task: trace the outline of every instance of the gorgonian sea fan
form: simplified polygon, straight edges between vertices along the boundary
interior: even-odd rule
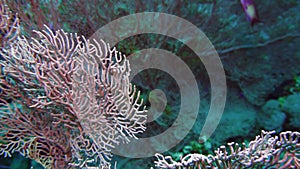
[[[275,132],[270,132],[262,131],[261,135],[256,137],[256,139],[250,142],[248,146],[244,144],[241,146],[235,143],[229,143],[228,147],[222,146],[215,151],[215,155],[189,154],[183,157],[180,162],[175,161],[169,156],[164,157],[164,156],[160,154],[156,154],[157,161],[155,161],[156,167],[163,169],[171,169],[175,168],[184,169],[193,168],[197,169],[206,168],[217,169],[224,168],[228,169],[251,168],[278,168],[282,169],[289,168],[300,168],[300,133],[288,131],[279,133],[279,136],[272,136]]]
[[[1,69],[0,80],[1,97],[0,102],[0,153],[9,156],[14,152],[18,152],[27,157],[34,159],[47,168],[80,168],[89,167],[110,168],[111,149],[121,141],[128,142],[131,137],[136,139],[136,134],[141,133],[145,130],[146,116],[146,111],[139,99],[139,91],[129,82],[130,66],[126,57],[103,41],[88,40],[81,36],[59,30],[54,32],[47,27],[42,31],[34,31],[38,37],[28,39],[18,36],[14,41],[10,41],[5,47],[1,47],[0,53],[3,58],[0,62]]]

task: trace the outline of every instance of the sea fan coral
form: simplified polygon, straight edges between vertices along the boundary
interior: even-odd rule
[[[156,154],[157,161],[155,161],[156,167],[161,168],[171,168],[169,169],[178,168],[186,169],[191,168],[195,168],[199,169],[204,168],[208,168],[217,169],[224,168],[228,169],[245,168],[300,168],[300,132],[293,132],[289,131],[280,133],[279,137],[277,136],[272,136],[275,132],[270,132],[262,131],[261,135],[256,137],[256,139],[250,142],[248,147],[244,143],[241,148],[238,144],[233,143],[229,143],[228,147],[222,146],[215,151],[216,156],[210,155],[206,156],[201,154],[190,154],[182,158],[181,162],[176,162],[169,156],[164,157],[164,156],[160,154]]]
[[[9,156],[14,152],[18,152],[27,157],[34,159],[47,168],[80,168],[89,167],[110,168],[111,149],[122,141],[127,143],[131,137],[136,138],[136,133],[141,133],[145,130],[146,116],[146,111],[139,100],[139,91],[129,82],[130,66],[126,57],[103,41],[89,40],[75,34],[67,33],[62,30],[53,31],[47,27],[42,31],[34,31],[37,36],[29,39],[20,36],[9,38],[14,40],[5,40],[6,46],[1,47],[0,54],[3,58],[0,62],[1,70],[0,83],[0,153]],[[2,13],[2,18],[6,17],[6,12]]]

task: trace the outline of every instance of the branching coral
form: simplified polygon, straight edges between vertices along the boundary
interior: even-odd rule
[[[300,132],[291,132],[289,131],[280,133],[279,137],[271,135],[275,132],[268,132],[262,131],[261,135],[256,137],[256,139],[250,142],[248,147],[244,143],[241,148],[238,144],[233,143],[229,143],[228,147],[222,146],[215,151],[216,155],[215,156],[211,155],[206,156],[201,154],[190,154],[182,158],[180,162],[176,162],[169,156],[164,157],[164,156],[160,154],[156,154],[157,160],[155,163],[157,168],[199,168],[197,169],[204,168],[228,168],[228,169],[245,168],[300,168]]]
[[[0,54],[3,58],[0,62],[1,70],[0,83],[0,153],[9,156],[14,152],[18,152],[27,157],[34,159],[47,168],[83,168],[87,167],[110,168],[111,149],[122,141],[127,143],[130,137],[136,138],[136,134],[145,131],[146,111],[141,102],[137,100],[139,93],[129,80],[130,66],[126,57],[103,41],[88,40],[81,36],[59,30],[54,32],[48,28],[42,31],[33,31],[38,35],[29,40],[20,36],[10,36],[14,30],[19,30],[17,22],[10,22],[5,21],[3,31],[4,30],[13,30],[3,33],[10,38],[5,39],[5,46],[1,47]],[[5,10],[0,17],[9,20],[18,20],[15,18],[7,18],[7,9],[3,3],[0,8]],[[5,25],[12,23],[13,27]]]

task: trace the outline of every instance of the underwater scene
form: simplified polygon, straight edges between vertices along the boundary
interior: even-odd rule
[[[0,169],[230,169],[251,168],[255,169],[300,168],[300,0],[274,0],[270,1],[248,0],[122,0],[84,0],[0,0]]]

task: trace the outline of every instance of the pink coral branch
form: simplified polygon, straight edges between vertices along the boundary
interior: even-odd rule
[[[0,76],[0,87],[1,91],[0,110],[3,112],[0,117],[0,154],[9,154],[15,152],[19,152],[28,157],[34,159],[47,168],[90,167],[110,168],[111,149],[121,141],[128,142],[130,137],[135,138],[137,134],[145,131],[146,111],[139,99],[139,91],[129,82],[130,65],[126,57],[103,41],[89,40],[71,33],[67,33],[62,30],[53,31],[46,26],[46,30],[40,31],[34,31],[38,36],[29,40],[24,37],[18,37],[7,47],[1,48],[0,53],[5,60],[0,60],[0,65],[2,69]]]

